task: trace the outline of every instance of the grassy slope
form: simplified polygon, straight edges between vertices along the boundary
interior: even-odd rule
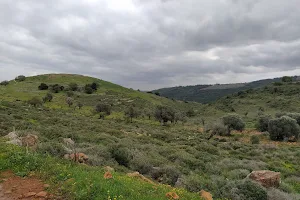
[[[175,173],[179,173],[185,188],[196,192],[202,189],[212,192],[215,197],[222,198],[230,193],[224,188],[228,183],[232,184],[243,179],[251,170],[266,169],[281,171],[283,180],[281,190],[290,193],[300,193],[300,186],[297,182],[299,177],[300,155],[299,143],[292,144],[284,143],[270,143],[265,136],[260,134],[261,144],[252,146],[248,140],[253,133],[249,129],[242,134],[235,133],[233,137],[223,138],[207,141],[208,134],[202,133],[200,127],[195,123],[200,117],[211,121],[229,112],[233,106],[238,114],[242,114],[248,110],[248,115],[244,117],[248,124],[248,128],[253,127],[254,121],[258,115],[259,107],[264,107],[266,113],[272,113],[285,108],[296,111],[298,104],[297,99],[300,86],[295,84],[279,86],[284,94],[272,94],[275,86],[242,95],[234,95],[223,99],[211,105],[195,105],[200,114],[194,119],[184,125],[179,124],[168,127],[161,127],[157,122],[140,118],[135,120],[132,124],[125,121],[122,116],[114,115],[106,120],[99,120],[97,116],[90,112],[91,106],[81,110],[69,108],[64,104],[65,94],[56,94],[53,102],[47,103],[45,108],[36,108],[30,107],[24,102],[15,102],[15,99],[26,99],[38,95],[42,96],[44,92],[36,90],[41,81],[49,84],[47,75],[42,81],[39,76],[30,78],[24,83],[13,83],[9,86],[0,88],[0,94],[2,98],[0,104],[0,135],[7,134],[14,127],[18,130],[33,131],[37,132],[41,141],[38,152],[42,153],[46,152],[60,157],[65,153],[56,145],[61,143],[62,138],[71,137],[76,141],[78,150],[88,154],[93,165],[111,165],[120,172],[127,172],[131,170],[139,170],[142,166],[167,167]],[[92,183],[102,182],[103,171],[99,168],[90,168],[97,171],[85,172],[86,168],[74,166],[59,160],[54,161],[64,163],[54,170],[58,170],[56,174],[40,166],[36,171],[43,171],[59,182],[60,172],[67,168],[78,182],[78,188],[69,187],[64,190],[64,194],[72,194],[76,197],[83,199],[89,194],[83,177],[88,176]],[[80,93],[80,98],[84,96],[93,99],[93,96],[99,97],[103,93],[103,97],[109,100],[126,98],[132,100],[137,96],[144,102],[151,104],[165,103],[180,109],[184,109],[191,104],[171,101],[167,99],[123,88],[109,83],[105,84],[101,82],[102,88],[95,95],[88,96]],[[115,147],[119,148],[133,156],[127,167],[119,165],[111,155],[111,150]],[[108,184],[105,188],[113,187],[111,195],[127,195],[127,199],[133,199],[127,188],[122,188],[128,179],[120,174],[116,176],[124,177],[124,181],[112,186]],[[36,161],[23,162],[23,156],[17,158],[22,160],[18,164],[10,163],[14,161],[14,157],[6,157],[10,152],[10,147],[2,147],[7,153],[2,154],[2,160],[7,161],[9,167],[19,167],[24,163],[31,163]],[[61,83],[66,85],[73,80],[63,75],[56,75],[56,80],[52,83]],[[166,189],[162,186],[157,195],[164,195],[155,198],[146,192],[144,199],[163,199]],[[138,182],[129,183],[140,193],[148,190],[150,186],[140,186]],[[91,78],[77,77],[72,81],[84,83],[90,82]],[[276,104],[275,100],[278,96],[285,102]],[[184,192],[186,196],[192,199],[195,195]],[[101,190],[98,195],[108,195]],[[54,162],[51,157],[47,162]],[[89,100],[91,105],[96,101]],[[94,173],[99,175],[91,178]],[[38,77],[37,81],[31,80]],[[17,172],[24,169],[16,169]],[[73,192],[82,191],[78,194]],[[146,176],[151,175],[146,172]]]

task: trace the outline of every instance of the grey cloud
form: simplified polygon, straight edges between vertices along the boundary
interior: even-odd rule
[[[36,0],[20,1],[1,0],[0,5],[0,80],[13,78],[19,74],[32,75],[43,73],[58,72],[77,73],[94,76],[132,88],[147,89],[176,85],[198,84],[250,80],[259,77],[266,78],[265,73],[269,76],[275,76],[283,74],[299,73],[300,61],[300,13],[297,11],[299,0],[282,1],[278,0],[218,0],[214,1],[196,0],[153,0],[149,1],[141,0],[109,0],[96,1],[92,0],[64,0],[42,1]],[[242,76],[246,78],[234,78]]]

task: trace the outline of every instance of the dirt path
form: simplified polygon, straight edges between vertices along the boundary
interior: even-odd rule
[[[10,171],[5,171],[0,174],[0,200],[15,200],[19,199],[30,200],[41,200],[50,199],[51,195],[50,195],[44,190],[49,186],[47,185],[46,185],[38,179],[30,177],[24,178],[19,177],[15,175]]]

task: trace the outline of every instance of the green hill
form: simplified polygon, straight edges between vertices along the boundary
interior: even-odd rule
[[[271,85],[260,89],[237,93],[221,99],[214,103],[204,105],[197,103],[175,101],[162,97],[129,89],[97,79],[83,76],[58,74],[27,77],[25,81],[21,82],[10,81],[7,86],[0,86],[0,135],[3,136],[14,130],[20,135],[35,134],[40,138],[36,151],[32,152],[6,144],[4,139],[0,139],[0,171],[10,169],[19,175],[25,176],[34,172],[51,184],[50,190],[67,199],[109,199],[108,197],[119,199],[169,199],[164,195],[170,191],[174,191],[183,199],[200,199],[198,192],[202,190],[210,191],[215,199],[262,199],[260,195],[275,195],[289,199],[299,199],[300,188],[299,181],[300,154],[299,143],[273,142],[269,140],[268,134],[259,133],[253,128],[261,112],[273,114],[280,111],[300,111],[297,99],[299,99],[300,85],[296,83],[285,83],[279,86]],[[164,126],[154,119],[153,112],[150,119],[142,115],[133,119],[132,123],[124,116],[124,111],[133,104],[143,113],[144,109],[154,111],[157,105],[165,105],[182,112],[193,110],[194,114],[184,120]],[[222,116],[232,112],[239,114],[246,123],[246,129],[242,132],[233,131],[231,136],[217,136],[208,141],[209,133],[205,132],[206,127],[212,124]],[[254,183],[250,183],[244,180],[251,171],[266,169],[281,172],[282,182],[278,189],[266,189]],[[67,150],[63,141],[64,138],[71,138],[75,143],[76,152],[85,153],[89,158],[87,167],[62,159]],[[51,90],[39,90],[38,87],[42,82],[48,85],[57,84],[63,85],[66,89],[57,93],[52,93],[54,97],[52,101],[36,107],[27,103],[33,97],[41,98]],[[99,119],[99,114],[94,112],[94,106],[100,102],[112,105],[112,113],[103,119]],[[153,185],[128,177],[125,173],[137,171],[159,184]],[[73,94],[74,104],[69,107],[65,100],[69,94],[68,87],[70,83],[77,83],[80,89]],[[113,180],[107,180],[103,178],[104,171],[103,166],[109,166],[115,169]],[[91,94],[86,94],[82,88],[93,82],[98,83],[98,89]],[[252,144],[251,139],[252,135],[259,138],[260,144]],[[74,102],[82,102],[84,106],[80,110]]]
[[[280,81],[280,78],[276,78],[272,79],[268,79],[250,82],[248,83],[226,84],[206,85],[185,86],[181,86],[168,88],[157,89],[152,91],[153,93],[158,92],[162,96],[179,100],[186,101],[193,101],[203,103],[210,103],[224,96],[232,94],[241,91],[249,89],[253,89],[266,86],[274,82]],[[294,77],[294,80],[298,78]]]

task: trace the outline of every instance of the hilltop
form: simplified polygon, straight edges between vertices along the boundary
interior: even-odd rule
[[[31,77],[27,77],[24,81],[9,81],[8,86],[0,85],[0,135],[3,136],[14,130],[20,136],[31,134],[38,135],[39,141],[36,150],[27,152],[25,148],[21,148],[6,144],[4,139],[0,139],[0,171],[9,169],[21,176],[28,176],[34,174],[51,185],[48,191],[68,199],[111,199],[168,199],[165,193],[173,191],[182,199],[200,199],[199,190],[209,191],[215,199],[252,199],[259,196],[263,200],[267,196],[299,200],[299,158],[299,142],[271,141],[268,133],[261,133],[255,126],[260,116],[270,114],[274,117],[276,112],[287,111],[300,112],[298,103],[300,88],[300,84],[291,82],[272,84],[259,89],[252,89],[226,96],[215,102],[205,105],[168,99],[152,94],[132,90],[98,79],[77,75],[51,74]],[[245,125],[241,131],[232,130],[230,135],[217,135],[208,141],[211,134],[208,130],[227,113],[238,114]],[[279,188],[266,188],[245,179],[254,170],[270,170],[280,172],[282,180]],[[88,156],[87,166],[62,159],[69,151],[64,142],[67,137],[74,141],[74,150]],[[155,113],[164,105],[177,113],[186,113],[187,115],[171,123],[169,119],[162,125],[155,117]],[[103,120],[95,110],[95,106],[100,103],[111,106],[112,110]],[[35,106],[29,101],[36,97],[41,100],[48,92],[54,96],[52,100]],[[134,171],[138,172],[155,183],[155,185],[125,175]],[[132,123],[125,114],[128,108],[134,106],[139,111],[139,115],[134,117]],[[112,173],[113,179],[106,180],[103,176],[106,170],[105,166],[109,166],[116,171]],[[84,91],[85,85],[93,83],[99,86],[90,95]],[[55,84],[65,87],[56,94],[50,89]],[[172,117],[172,112],[166,108],[163,117]],[[37,88],[43,83],[50,87],[45,91]],[[69,91],[72,83],[77,83],[77,91]],[[67,100],[70,96],[74,102],[69,106]],[[142,113],[151,110],[150,117]],[[80,109],[77,105],[78,101],[84,105]]]
[[[158,92],[162,96],[174,99],[185,101],[193,101],[203,103],[209,103],[213,102],[222,97],[228,95],[241,91],[245,90],[258,88],[266,86],[274,82],[280,81],[281,78],[275,78],[271,79],[267,79],[255,81],[247,83],[222,84],[208,85],[183,86],[174,87],[158,89],[152,91],[153,93]],[[295,76],[294,79],[295,80],[299,77]]]

